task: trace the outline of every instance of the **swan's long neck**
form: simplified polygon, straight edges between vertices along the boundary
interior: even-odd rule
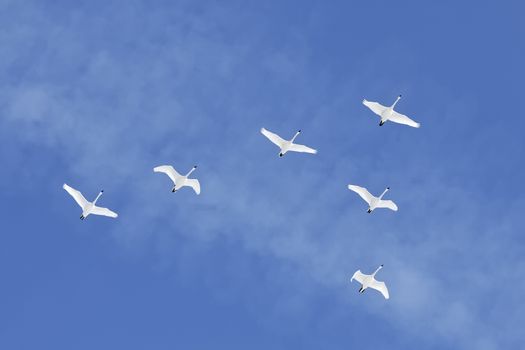
[[[103,191],[100,191],[99,193],[93,202],[93,204],[94,206],[103,193]]]
[[[300,130],[297,132],[296,133],[293,138],[292,138],[290,142],[293,143],[296,138],[301,132],[301,130]]]
[[[385,194],[389,191],[389,187],[387,187],[379,197],[379,199],[382,199]]]
[[[383,265],[380,265],[374,272],[372,275],[372,277],[376,277],[374,276],[380,271],[378,270],[382,269]]]
[[[401,95],[399,95],[396,100],[391,107],[392,110],[401,98]]]
[[[187,178],[193,171],[196,171],[194,170],[198,167],[196,166],[194,166],[186,175]]]

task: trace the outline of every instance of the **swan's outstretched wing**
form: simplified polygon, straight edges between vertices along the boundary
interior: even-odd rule
[[[292,151],[305,153],[316,154],[317,152],[318,151],[314,149],[306,146],[305,145],[295,144],[291,144],[289,151]]]
[[[364,200],[370,205],[374,197],[373,195],[369,193],[367,189],[359,186],[353,185],[348,185],[348,189],[349,189],[355,192]]]
[[[91,210],[91,214],[98,215],[100,215],[115,218],[119,215],[118,214],[112,211],[107,208],[95,206],[93,206],[93,207]]]
[[[376,114],[379,116],[388,108],[376,102],[367,101],[365,98],[362,103],[366,106]]]
[[[397,211],[398,209],[397,205],[391,200],[380,200],[377,205],[376,207],[379,208],[386,208],[390,209],[394,211]]]
[[[389,293],[385,283],[375,280],[373,280],[370,285],[369,287],[378,291],[386,298],[384,299],[389,299]]]
[[[81,193],[80,191],[74,189],[66,184],[63,184],[63,189],[65,189],[74,199],[79,206],[80,206],[83,210],[88,203],[89,203],[84,197]]]
[[[356,280],[360,283],[363,284],[363,282],[367,276],[367,275],[364,274],[359,270],[355,272],[352,277],[351,280],[352,282],[354,279]]]
[[[279,147],[281,148],[282,146],[286,141],[276,134],[271,132],[264,128],[261,128],[261,133],[266,137],[273,143]]]
[[[393,111],[392,115],[387,119],[393,122],[410,126],[415,128],[419,128],[421,124],[414,121],[405,115],[399,113],[395,111]]]
[[[187,179],[185,183],[185,185],[192,187],[194,191],[195,191],[197,195],[199,195],[201,190],[200,188],[200,184],[198,180],[196,179]]]
[[[181,177],[181,175],[170,165],[161,165],[163,166],[158,166],[153,169],[155,173],[156,172],[159,172],[167,174],[173,182],[174,183],[176,183],[177,178]]]

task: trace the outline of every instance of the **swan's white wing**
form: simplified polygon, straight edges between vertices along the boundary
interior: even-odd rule
[[[385,283],[375,280],[373,280],[370,285],[369,287],[374,289],[382,293],[382,295],[386,298],[384,299],[389,299],[389,293]]]
[[[93,206],[90,213],[96,215],[100,215],[115,218],[119,215],[118,214],[112,211],[107,208],[95,206]]]
[[[386,208],[390,209],[394,211],[397,211],[398,209],[397,205],[391,200],[380,200],[377,205],[376,207],[379,208]]]
[[[367,276],[367,275],[364,274],[359,270],[355,272],[351,279],[351,281],[356,280],[360,283],[363,284],[363,282]]]
[[[349,189],[355,192],[364,200],[370,205],[372,200],[375,197],[369,193],[367,189],[359,186],[353,185],[348,185],[348,189]]]
[[[421,124],[414,121],[405,115],[399,113],[395,111],[393,111],[392,115],[387,119],[393,122],[410,126],[415,128],[419,128]]]
[[[195,191],[197,195],[199,195],[201,190],[200,189],[200,184],[198,180],[196,179],[187,179],[185,183],[185,185],[192,187],[194,191]]]
[[[74,189],[66,184],[63,184],[63,189],[65,189],[74,199],[79,206],[80,206],[83,210],[88,203],[89,203],[84,197],[81,193],[80,191]]]
[[[279,147],[282,148],[282,146],[286,141],[276,134],[273,133],[269,131],[264,128],[261,128],[261,133],[266,137],[273,143]]]
[[[291,144],[289,151],[293,151],[298,152],[316,154],[317,152],[318,151],[314,149],[306,146],[305,145],[295,144]]]
[[[388,108],[376,102],[367,101],[365,98],[362,103],[366,106],[376,114],[379,116]]]
[[[177,178],[181,177],[181,175],[170,165],[161,165],[163,166],[158,166],[153,169],[155,173],[156,172],[159,172],[167,174],[173,182],[174,183],[176,183]]]

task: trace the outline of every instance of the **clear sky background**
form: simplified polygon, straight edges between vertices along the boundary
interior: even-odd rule
[[[28,349],[519,349],[525,342],[525,259],[523,178],[525,45],[524,7],[520,1],[257,1],[0,1],[0,191],[1,195],[0,272],[0,349]],[[93,216],[79,221],[80,209],[61,187],[64,182],[82,191],[91,201],[101,188],[106,190],[99,203],[120,213],[118,220]],[[378,117],[361,104],[363,98],[389,105],[400,92],[404,97],[396,108],[422,124],[420,129],[389,123],[379,128]],[[297,141],[319,149],[318,155],[291,154],[278,158],[278,149],[259,133],[261,126],[290,138],[298,128],[303,130]],[[198,197],[188,187],[173,195],[169,179],[151,168],[168,163],[184,174],[195,164],[203,192]],[[365,203],[345,187],[353,182],[377,194],[390,185],[389,199],[397,201],[400,211],[379,210],[368,216]],[[391,300],[370,289],[361,295],[350,277],[356,269],[370,273],[380,264],[386,265],[376,277],[389,285]]]

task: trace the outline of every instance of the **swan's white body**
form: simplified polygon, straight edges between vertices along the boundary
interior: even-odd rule
[[[279,156],[281,157],[289,151],[316,154],[317,150],[311,148],[304,145],[297,144],[293,143],[295,139],[301,132],[301,130],[298,131],[291,140],[285,140],[276,134],[271,132],[264,128],[261,128],[261,133],[266,137],[273,143],[279,147],[280,151]]]
[[[101,190],[93,202],[87,201],[81,192],[71,187],[64,183],[63,187],[74,199],[78,205],[82,208],[82,214],[80,217],[81,221],[91,214],[96,215],[100,215],[115,218],[119,215],[107,208],[95,206],[97,201],[103,193],[105,191]]]
[[[176,192],[181,188],[185,186],[189,186],[194,190],[197,195],[199,195],[201,190],[199,181],[196,179],[188,179],[189,175],[198,167],[194,166],[186,175],[182,175],[177,172],[171,165],[163,165],[153,168],[154,172],[159,172],[164,173],[170,177],[174,184],[173,189],[172,187],[172,192]]]
[[[355,192],[364,200],[368,203],[369,207],[367,212],[370,213],[377,208],[387,208],[395,211],[399,210],[397,206],[393,201],[389,200],[382,200],[383,197],[389,189],[389,187],[386,188],[382,194],[378,197],[373,196],[366,188],[354,185],[348,185],[348,189],[349,189]]]
[[[380,265],[373,274],[369,275],[364,274],[359,270],[355,272],[351,279],[351,283],[354,279],[361,283],[361,287],[359,290],[360,293],[363,293],[367,288],[371,288],[376,290],[380,292],[386,298],[384,299],[389,299],[389,293],[387,288],[384,282],[376,281],[375,276],[379,270],[384,266]]]
[[[414,121],[405,115],[399,113],[394,111],[394,107],[401,98],[401,95],[399,95],[393,105],[389,107],[384,106],[376,102],[367,101],[365,98],[362,103],[366,106],[381,118],[379,125],[381,126],[387,121],[391,121],[397,123],[407,125],[416,128],[420,128],[420,124]]]

